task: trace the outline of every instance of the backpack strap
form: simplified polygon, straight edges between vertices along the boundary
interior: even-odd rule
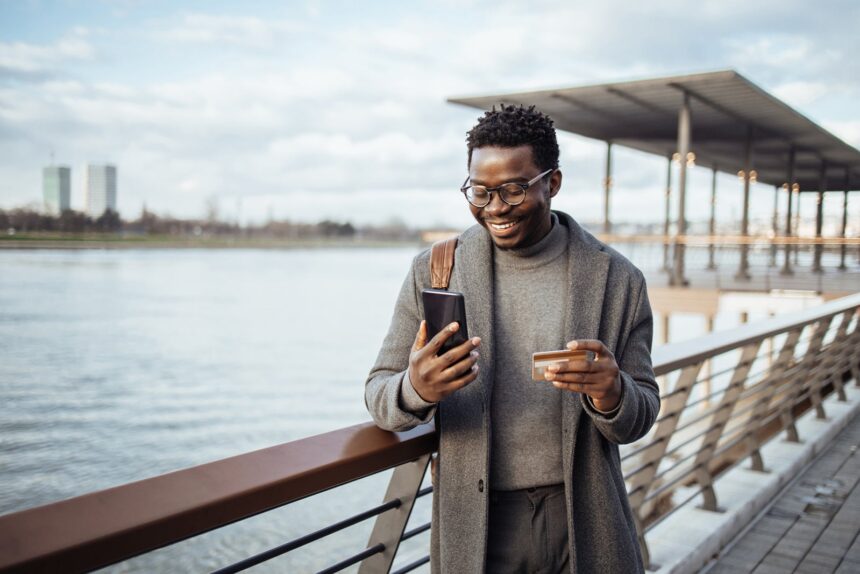
[[[435,289],[447,289],[449,285],[452,271],[454,264],[454,256],[458,241],[458,237],[456,236],[449,239],[436,242],[432,245],[430,262],[431,266],[431,286]]]

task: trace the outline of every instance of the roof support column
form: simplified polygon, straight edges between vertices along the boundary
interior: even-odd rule
[[[785,238],[790,239],[792,235],[792,211],[794,187],[794,176],[796,156],[795,146],[791,146],[789,153],[788,173],[784,187],[787,192],[787,208],[785,224]],[[784,263],[781,272],[782,275],[789,275],[793,274],[791,266],[790,258],[792,247],[790,241],[787,241],[784,247]]]
[[[604,211],[603,234],[611,234],[610,207],[610,193],[612,185],[612,165],[611,161],[612,147],[612,142],[607,142],[606,169],[604,183]]]
[[[848,210],[848,197],[850,186],[850,170],[847,166],[845,169],[845,182],[843,194],[843,211],[841,233],[841,238],[844,240],[840,247],[840,264],[838,268],[841,272],[847,269],[845,262],[847,246],[844,242],[846,238]]]
[[[749,234],[749,212],[750,190],[752,163],[752,151],[753,129],[750,125],[747,130],[747,135],[745,147],[744,165],[743,172],[743,207],[741,231],[741,237],[742,243],[740,247],[740,266],[735,276],[737,280],[747,280],[751,278],[749,271],[749,246],[748,242]]]
[[[792,193],[796,193],[795,222],[794,227],[795,231],[795,235],[799,240],[800,235],[801,217],[800,211],[801,203],[801,195],[799,185],[796,190],[792,185]],[[796,243],[793,248],[794,258],[794,264],[798,266],[799,258],[800,244]]]
[[[667,272],[671,272],[670,261],[670,245],[669,241],[670,219],[670,211],[672,180],[672,156],[667,157],[667,173],[665,193],[665,212],[663,232],[663,270]]]
[[[714,258],[715,258],[715,250],[714,239],[716,231],[715,226],[716,191],[717,183],[717,166],[715,165],[712,171],[712,178],[710,204],[709,235],[710,235],[709,246],[709,259],[707,269],[711,270],[716,269]]]
[[[821,242],[823,225],[823,209],[824,197],[826,186],[826,178],[827,164],[826,160],[822,159],[819,178],[819,187],[817,197],[816,228],[815,235],[814,258],[812,271],[816,273],[823,273],[821,262],[823,247]]]
[[[772,226],[769,267],[775,267],[777,257],[776,238],[778,234],[778,205],[780,186],[776,185],[774,187],[774,199],[772,221]]]
[[[690,150],[691,130],[690,97],[685,91],[678,119],[678,150],[680,163],[678,189],[679,196],[678,219],[674,249],[674,264],[670,284],[674,286],[685,286],[689,283],[684,276],[685,250],[684,242],[686,233],[686,218],[685,214],[687,158]]]

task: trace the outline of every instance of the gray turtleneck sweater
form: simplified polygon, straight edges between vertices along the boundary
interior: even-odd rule
[[[538,243],[525,249],[513,250],[494,249],[494,308],[496,361],[491,404],[492,438],[490,485],[492,489],[509,490],[563,483],[561,437],[561,391],[548,382],[536,382],[531,379],[532,352],[564,349],[564,322],[568,283],[568,229],[552,214],[553,225],[551,231]]]

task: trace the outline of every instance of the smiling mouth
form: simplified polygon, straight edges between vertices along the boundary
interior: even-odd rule
[[[498,231],[502,231],[507,230],[517,225],[518,221],[512,221],[499,223],[487,222],[488,225],[493,229]]]

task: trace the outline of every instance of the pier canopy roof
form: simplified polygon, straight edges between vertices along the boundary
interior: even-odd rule
[[[670,158],[677,149],[678,115],[685,93],[689,96],[692,119],[691,149],[697,165],[733,174],[744,168],[747,140],[751,133],[752,168],[757,174],[757,181],[779,186],[788,181],[791,149],[795,149],[794,180],[802,191],[818,191],[823,161],[825,169],[825,191],[841,191],[860,182],[860,152],[735,71],[727,70],[715,72],[577,87],[470,97],[452,97],[447,101],[487,110],[500,103],[532,105],[551,116],[559,129]],[[850,181],[846,181],[846,170],[850,170]]]

